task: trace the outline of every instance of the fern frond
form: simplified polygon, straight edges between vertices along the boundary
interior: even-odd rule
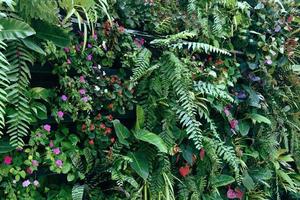
[[[34,59],[30,53],[26,50],[22,44],[18,42],[14,42],[9,45],[6,52],[6,56],[10,64],[9,70],[7,73],[8,77],[10,80],[10,84],[6,91],[8,94],[8,101],[10,106],[12,110],[8,115],[7,128],[7,132],[10,136],[10,141],[13,146],[20,147],[24,146],[24,142],[22,138],[28,134],[30,120],[30,109],[29,104],[28,91],[29,81],[31,77],[28,65],[28,63],[32,64]]]
[[[197,81],[199,82],[194,82],[194,87],[196,91],[203,95],[205,95],[213,97],[220,100],[224,100],[230,102],[234,102],[234,100],[226,89],[225,85],[219,85],[208,83],[209,82]]]
[[[83,185],[74,185],[72,189],[72,199],[75,200],[81,200],[83,199],[84,191],[85,186]]]
[[[176,112],[178,115],[179,120],[180,118],[180,123],[185,127],[188,135],[189,135],[189,139],[193,139],[196,148],[201,149],[202,145],[202,132],[200,128],[201,124],[200,122],[196,120],[197,107],[195,103],[195,94],[191,90],[191,83],[188,83],[184,80],[188,80],[184,76],[186,69],[181,61],[172,53],[166,53],[162,66],[164,66],[164,72],[165,76],[172,84],[173,89],[178,98],[178,103],[179,105]]]
[[[6,44],[4,42],[0,41],[0,136],[4,134],[3,133],[2,131],[5,125],[5,117],[4,117],[6,112],[5,111],[7,99],[7,93],[5,89],[8,87],[9,81],[7,77],[7,72],[9,68],[9,64],[5,56],[1,51],[1,50],[5,51]]]
[[[196,32],[185,31],[175,34],[167,36],[165,39],[156,39],[152,41],[151,42],[150,44],[161,46],[168,46],[173,43],[178,41],[179,40],[193,38],[197,36]]]
[[[231,53],[224,49],[221,49],[211,45],[204,43],[196,42],[182,41],[184,42],[179,42],[175,44],[169,46],[180,49],[187,48],[192,50],[193,51],[200,51],[200,52],[204,51],[206,53],[217,53],[231,56]]]
[[[136,81],[137,81],[142,77],[146,75],[150,67],[150,59],[152,54],[148,49],[144,48],[139,53],[135,61],[135,67],[137,67],[132,70],[133,71],[133,75],[131,77],[131,81],[132,81],[134,85]]]

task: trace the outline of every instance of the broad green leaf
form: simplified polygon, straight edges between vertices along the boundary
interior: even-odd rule
[[[247,173],[249,172],[245,172],[244,177],[242,180],[243,184],[249,191],[254,189],[255,188],[255,184],[253,180],[249,174]]]
[[[127,146],[129,146],[129,144],[126,140],[130,135],[130,131],[123,125],[121,124],[119,120],[113,120],[113,124],[115,129],[116,134],[121,144],[123,144]]]
[[[25,46],[34,51],[43,55],[47,55],[46,54],[43,50],[42,48],[32,41],[26,38],[27,39],[22,39],[22,43],[23,42]]]
[[[22,39],[35,34],[36,33],[34,29],[32,28],[26,23],[19,20],[8,18],[0,18],[0,23],[3,29],[0,32],[0,40],[7,40]]]
[[[247,121],[241,120],[239,123],[239,130],[242,136],[244,136],[248,135],[248,133],[250,129],[250,125]]]
[[[215,187],[219,187],[228,185],[234,182],[235,180],[232,176],[226,175],[222,175],[224,174],[217,176],[213,178],[212,183],[213,186]]]
[[[262,115],[254,113],[250,113],[252,114],[248,114],[248,118],[252,119],[252,120],[255,124],[256,122],[260,123],[265,123],[270,125],[271,123],[271,121],[267,118]]]
[[[156,146],[161,152],[166,153],[168,152],[166,145],[162,139],[157,135],[146,130],[140,129],[141,130],[137,130],[134,135],[137,139],[142,141],[147,142]]]
[[[42,21],[36,20],[37,21],[33,21],[32,25],[36,32],[36,36],[41,39],[46,40],[52,41],[54,44],[60,47],[65,47],[70,45],[70,37],[68,33],[63,29],[57,26],[53,25],[47,23]]]
[[[136,119],[137,117],[136,122],[135,129],[137,130],[143,128],[145,119],[144,115],[144,111],[142,107],[138,105],[136,108]]]
[[[134,153],[129,153],[129,157],[132,159],[132,163],[131,161],[130,165],[139,175],[140,176],[145,180],[146,180],[149,174],[149,167],[148,162],[145,156],[142,152],[138,152]]]

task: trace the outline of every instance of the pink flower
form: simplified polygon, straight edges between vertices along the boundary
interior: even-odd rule
[[[203,160],[205,155],[205,151],[204,148],[201,148],[200,153],[200,159]]]
[[[25,180],[22,184],[22,185],[24,188],[29,186],[31,184],[29,180]]]
[[[230,127],[233,129],[235,129],[238,124],[238,120],[234,119],[230,121]]]
[[[265,62],[266,64],[271,65],[272,64],[272,60],[271,59],[267,59]]]
[[[67,53],[71,52],[70,51],[70,48],[66,47],[64,47],[64,51]]]
[[[5,156],[4,159],[4,164],[9,165],[12,163],[12,157],[10,156]]]
[[[39,162],[36,160],[32,160],[32,164],[34,167],[38,167],[39,166]]]
[[[88,102],[89,98],[89,97],[86,96],[81,99],[83,102]]]
[[[90,61],[91,61],[93,57],[92,58],[92,54],[90,54],[87,56],[87,60]]]
[[[57,167],[62,167],[63,163],[62,160],[56,160],[55,163]]]
[[[225,106],[224,111],[225,115],[228,117],[230,114],[230,112],[227,106],[226,108]]]
[[[79,79],[81,83],[85,83],[85,79],[84,76],[80,76],[80,79]]]
[[[57,115],[59,118],[63,118],[64,114],[64,112],[63,111],[59,111],[58,110]]]
[[[67,59],[67,64],[70,65],[71,64],[71,60],[69,59]]]
[[[29,166],[26,170],[26,171],[28,174],[32,174],[33,171],[32,170]]]
[[[51,148],[55,147],[54,146],[53,140],[50,140],[49,147]]]
[[[95,31],[92,37],[96,40],[98,39],[97,34]]]
[[[59,155],[60,153],[60,149],[59,148],[55,148],[54,150],[53,148],[53,152],[55,155]]]
[[[243,198],[244,193],[238,188],[235,189],[236,194],[236,198],[240,199],[240,200],[244,199]]]
[[[145,41],[142,37],[142,39],[135,38],[134,41],[134,42],[138,48],[141,48],[145,42]]]
[[[82,96],[83,95],[86,93],[86,90],[84,89],[80,89],[79,92]]]
[[[92,44],[88,43],[87,46],[88,48],[92,48]]]
[[[67,101],[68,97],[66,95],[62,95],[61,97],[62,101]]]
[[[52,131],[51,130],[51,126],[47,124],[43,126],[44,130],[46,130],[48,132]]]
[[[232,199],[238,198],[237,197],[237,196],[234,190],[229,187],[227,193],[227,198]]]

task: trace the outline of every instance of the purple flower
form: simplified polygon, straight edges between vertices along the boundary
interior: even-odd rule
[[[77,52],[80,52],[80,45],[76,45],[75,48]]]
[[[49,145],[50,148],[53,148],[54,146],[53,140],[50,140]]]
[[[247,96],[245,92],[246,91],[241,90],[243,91],[239,91],[237,95],[237,98],[241,100],[243,100],[247,98]]]
[[[51,126],[47,124],[43,126],[44,130],[46,130],[48,132],[52,131],[51,130]]]
[[[31,184],[29,180],[25,180],[22,184],[22,185],[24,188],[29,186]]]
[[[230,112],[227,106],[224,108],[224,112],[227,117],[230,115]]]
[[[83,95],[86,93],[86,90],[84,89],[80,89],[79,92],[82,96]]]
[[[89,99],[90,98],[86,96],[81,99],[83,102],[87,102]]]
[[[274,30],[275,32],[279,32],[281,30],[281,26],[277,25]]]
[[[80,79],[79,79],[81,83],[85,83],[85,79],[84,76],[80,76]]]
[[[272,60],[271,59],[267,59],[265,62],[266,64],[271,65],[272,64]]]
[[[87,46],[88,48],[92,48],[92,44],[88,43]]]
[[[32,160],[32,164],[34,167],[38,167],[39,166],[39,162],[36,160]]]
[[[39,184],[40,183],[36,180],[35,179],[33,183],[34,185],[35,186],[37,187]]]
[[[63,111],[59,111],[58,110],[57,115],[59,118],[63,118],[64,114],[64,112]]]
[[[67,54],[68,53],[70,52],[70,48],[66,47],[65,46],[64,50]]]
[[[92,58],[92,54],[90,54],[87,56],[87,60],[90,61],[91,61],[93,57]]]
[[[62,101],[67,101],[68,97],[66,95],[62,95],[61,97]]]
[[[71,60],[69,59],[67,59],[67,64],[70,65],[71,64]]]
[[[238,124],[238,120],[234,119],[230,121],[230,127],[233,129],[235,129]]]
[[[55,148],[54,147],[53,152],[55,155],[59,155],[60,153],[60,149],[59,148]]]
[[[256,82],[260,81],[262,79],[260,77],[256,76],[252,73],[251,73],[248,75],[251,81]]]
[[[62,160],[56,160],[55,163],[57,167],[62,167],[63,163]]]
[[[96,32],[95,32],[92,37],[96,40],[98,39]]]

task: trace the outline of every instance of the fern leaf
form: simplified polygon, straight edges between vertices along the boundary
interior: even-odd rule
[[[81,200],[83,199],[84,191],[85,186],[83,185],[74,185],[72,189],[72,199],[75,200]]]

